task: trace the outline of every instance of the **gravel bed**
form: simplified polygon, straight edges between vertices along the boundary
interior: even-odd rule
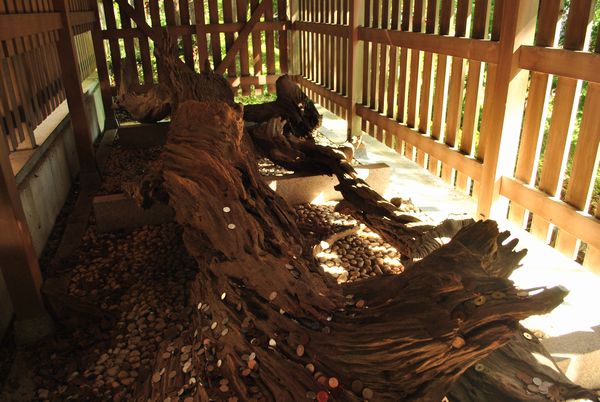
[[[147,379],[160,343],[178,336],[190,320],[192,308],[187,306],[187,283],[192,280],[196,271],[196,262],[186,253],[181,237],[181,232],[176,224],[171,223],[152,227],[145,227],[129,233],[96,234],[93,226],[88,230],[71,274],[68,290],[70,295],[82,300],[87,304],[96,306],[116,318],[116,324],[106,330],[96,326],[83,327],[72,333],[61,334],[53,343],[41,345],[35,353],[38,363],[34,378],[38,400],[80,400],[97,401],[101,400],[128,401],[135,387]]]
[[[55,401],[79,400],[86,401],[129,401],[137,386],[156,376],[151,370],[160,350],[189,346],[174,345],[171,341],[185,333],[195,308],[188,305],[187,288],[197,269],[195,261],[187,255],[182,241],[180,228],[173,223],[141,228],[128,233],[120,232],[97,235],[93,221],[70,265],[68,292],[74,299],[96,307],[115,319],[112,325],[79,325],[74,332],[63,331],[51,342],[40,345],[32,351],[31,358],[36,360],[34,378],[37,399]],[[324,270],[337,278],[338,282],[350,282],[385,273],[396,274],[402,272],[399,253],[367,228],[359,224],[351,217],[334,211],[334,204],[326,205],[299,205],[295,207],[299,217],[301,230],[316,244],[322,246],[322,240],[353,227],[360,227],[355,233],[323,248],[317,258]],[[216,363],[207,360],[206,374]],[[226,388],[227,383],[219,383],[217,393]],[[405,209],[410,208],[410,203],[405,203]]]
[[[122,192],[122,184],[126,182],[140,182],[147,172],[154,167],[159,165],[159,159],[163,146],[157,146],[143,149],[125,148],[120,145],[117,138],[113,145],[103,173],[103,182],[98,194],[101,195],[113,194]]]

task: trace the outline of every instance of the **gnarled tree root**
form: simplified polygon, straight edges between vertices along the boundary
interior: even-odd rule
[[[332,400],[440,400],[466,369],[513,338],[519,330],[518,321],[530,315],[548,312],[562,301],[566,293],[563,288],[553,288],[522,298],[509,280],[488,275],[490,268],[517,264],[513,243],[501,245],[495,222],[478,222],[461,229],[452,241],[431,253],[398,276],[382,276],[341,287],[325,274],[310,256],[310,247],[297,229],[292,209],[260,180],[252,151],[243,136],[241,114],[223,103],[190,101],[181,103],[173,120],[163,160],[165,184],[178,222],[183,226],[185,246],[202,268],[192,286],[192,301],[199,309],[188,333],[175,342],[184,346],[170,357],[158,359],[152,380],[140,389],[140,401],[170,394],[193,395],[196,400],[225,400],[232,395],[242,400],[294,401],[322,392]]]

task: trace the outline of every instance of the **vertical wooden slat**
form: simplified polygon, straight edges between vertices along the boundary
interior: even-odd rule
[[[191,34],[184,34],[182,39],[183,45],[185,63],[194,71],[194,65],[193,50],[192,39]],[[186,26],[190,26],[190,7],[189,0],[179,0],[179,6],[181,25]]]
[[[600,158],[600,85],[590,83],[587,91],[579,135],[573,160],[573,165],[565,198],[566,202],[581,211],[587,212],[590,202],[594,185],[594,179],[597,171]],[[556,248],[564,254],[572,258],[576,258],[580,243],[576,237],[560,229],[556,241]]]
[[[116,86],[118,87],[120,83],[121,71],[121,57],[119,44],[117,39],[113,38],[114,39],[109,39],[109,45],[111,57],[113,74]],[[104,15],[106,22],[106,26],[109,31],[116,30],[115,10],[114,8],[113,1],[109,0],[103,0]]]
[[[433,111],[431,134],[432,138],[438,140],[443,139],[443,134],[447,97],[448,75],[447,66],[448,56],[439,54],[437,57],[437,62]],[[450,31],[450,21],[452,14],[452,6],[453,0],[442,0],[441,4],[439,34],[442,35],[448,35]],[[441,164],[436,158],[430,157],[428,167],[431,173],[437,176],[440,172]]]
[[[266,49],[266,53],[267,75],[275,75],[275,45],[274,34],[273,30],[267,30],[265,34]],[[273,0],[262,0],[264,1],[268,1],[268,4],[264,14],[265,16],[265,21],[273,21],[273,16],[274,14],[273,9],[274,7]],[[268,90],[271,94],[275,92],[275,86],[272,84],[268,84]]]
[[[254,59],[253,68],[253,75],[258,76],[263,75],[262,58],[262,50],[261,32],[257,30],[252,32],[252,39],[253,61]],[[250,1],[252,13],[255,10],[259,3],[259,0],[252,0]],[[255,94],[262,94],[263,90],[261,86],[255,86]]]
[[[483,77],[483,65],[480,61],[469,60],[465,98],[463,124],[460,145],[460,149],[462,153],[469,156],[473,156],[477,126],[479,119],[479,113],[482,96],[481,97]],[[473,29],[471,37],[474,39],[485,39],[489,26],[489,14],[490,0],[476,0],[474,6]],[[457,187],[468,194],[471,186],[470,179],[467,175],[459,171],[457,174]]]
[[[401,48],[400,51],[399,73],[397,95],[397,114],[396,119],[400,122],[406,122],[406,111],[407,83],[408,75],[407,71],[409,64],[409,49],[405,48]],[[411,0],[403,0],[401,14],[401,31],[409,31],[410,27],[411,5]],[[401,141],[396,141],[396,150],[402,154],[403,145]]]
[[[213,69],[216,69],[220,65],[222,60],[221,53],[220,34],[215,32],[210,32],[210,40],[212,52],[213,60]],[[218,0],[208,0],[209,22],[211,25],[219,23],[218,6]]]
[[[395,93],[396,87],[397,65],[397,48],[394,46],[390,46],[390,53],[389,60],[390,58],[388,73],[387,102],[387,116],[393,119],[395,108]],[[392,0],[391,11],[391,22],[390,29],[395,30],[399,29],[399,12],[400,0]]]
[[[249,60],[248,41],[247,37],[242,44],[240,48],[239,56],[240,62],[240,76],[244,77],[250,75],[249,70]],[[238,22],[246,23],[247,18],[248,4],[248,0],[236,0],[237,18]],[[242,93],[244,95],[250,95],[250,86],[246,84],[241,85]]]
[[[559,76],[556,88],[548,138],[540,177],[539,188],[551,196],[555,196],[561,187],[568,156],[575,116],[577,110],[581,88],[581,81]],[[589,21],[591,16],[591,10],[594,0],[582,0],[573,3],[568,15],[564,46],[569,50],[582,50],[589,39],[590,24],[581,21]],[[537,237],[548,242],[552,233],[552,224],[539,216],[534,216],[531,225],[531,232]]]
[[[431,100],[433,90],[432,81],[432,75],[433,53],[429,52],[424,52],[423,62],[422,83],[419,108],[419,121],[418,128],[421,133],[427,133],[429,128],[431,115]],[[438,10],[438,0],[429,0],[427,4],[427,19],[425,31],[428,34],[434,34],[436,26]]]
[[[417,105],[419,102],[419,90],[421,75],[420,67],[421,61],[421,52],[417,49],[412,49],[410,57],[410,73],[408,93],[408,97],[407,118],[406,122],[407,126],[413,128],[417,127]],[[414,0],[414,6],[412,28],[412,32],[421,32],[422,28],[424,0]],[[418,151],[415,147],[407,144],[405,151],[406,157],[412,160],[416,160],[419,165],[423,166],[425,161],[424,155],[422,151]]]
[[[223,18],[225,23],[229,23],[233,22],[233,10],[231,0],[222,0],[223,8]],[[225,45],[227,52],[231,48],[234,38],[234,33],[225,33]],[[234,62],[230,64],[227,70],[227,74],[229,77],[233,77],[237,76],[237,72],[236,63]]]
[[[366,70],[365,58],[363,58],[363,53],[366,53],[366,43],[358,40],[358,27],[365,23],[366,14],[367,8],[361,6],[362,1],[356,0],[349,0],[349,24],[351,28],[351,36],[348,42],[349,57],[348,70],[348,87],[350,103],[350,109],[348,112],[348,136],[349,141],[353,136],[362,136],[360,118],[356,116],[355,109],[360,100],[364,101],[363,93],[367,91],[360,79],[364,78],[363,69]]]
[[[149,44],[148,39],[145,35],[141,34],[139,35],[138,40],[140,51],[140,55],[142,64],[142,68],[144,79],[144,84],[150,84],[154,82],[153,76],[151,60]],[[135,5],[136,9],[145,14],[144,0],[135,0]]]
[[[287,31],[279,31],[279,47],[280,51],[279,55],[280,69],[281,73],[284,74],[288,73],[288,35]],[[287,21],[287,0],[278,0],[278,20],[282,22]]]
[[[514,71],[517,54],[516,50],[523,44],[527,45],[533,43],[536,25],[531,23],[537,16],[538,2],[534,0],[525,2],[513,0],[503,0],[501,10],[495,14],[495,21],[501,13],[501,25],[499,47],[499,63],[494,71],[488,70],[488,81],[484,102],[488,104],[484,110],[482,118],[481,138],[485,143],[485,150],[477,212],[479,218],[506,218],[506,205],[499,195],[501,176],[512,173],[518,145],[518,138],[514,133],[520,131],[528,79],[526,71]]]
[[[198,51],[199,58],[198,62],[200,71],[205,71],[205,65],[207,64],[208,56],[208,44],[206,34],[204,14],[205,4],[205,0],[194,0],[194,17],[196,28],[196,36]],[[243,0],[239,0],[238,2],[244,1]],[[238,17],[240,14],[238,10]]]
[[[137,71],[137,66],[135,52],[133,37],[125,37],[124,40],[125,58],[125,62],[130,64],[134,67],[131,71]],[[119,10],[121,25],[123,29],[128,29],[132,27],[131,20],[119,6]],[[135,84],[139,84],[139,80],[136,73]]]
[[[448,101],[446,115],[446,122],[444,138],[445,144],[454,149],[456,144],[459,127],[462,108],[464,77],[464,61],[462,58],[452,57],[451,73],[448,88]],[[457,8],[455,34],[456,37],[465,37],[467,30],[467,20],[470,14],[470,10],[471,0],[457,0]],[[442,167],[442,176],[446,182],[453,184],[454,177],[453,173],[454,171],[450,166],[446,165]]]
[[[530,84],[521,137],[515,172],[515,177],[527,184],[532,184],[537,172],[544,129],[552,85],[548,74],[531,71]],[[544,0],[540,4],[538,33],[537,31],[535,42],[536,46],[554,46],[558,38],[556,34],[558,29],[561,4],[563,0]],[[509,220],[520,227],[526,226],[526,209],[512,201],[509,212]]]

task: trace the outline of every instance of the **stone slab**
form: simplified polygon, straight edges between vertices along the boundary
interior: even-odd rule
[[[164,145],[166,141],[168,131],[170,126],[170,122],[159,122],[154,124],[136,123],[129,123],[121,124],[118,129],[119,144],[124,147],[133,148],[148,148],[150,147]]]
[[[147,225],[155,225],[173,221],[175,212],[167,205],[155,205],[151,208],[146,210],[141,208],[130,198],[122,193],[113,195],[95,196],[93,206],[98,232],[108,232],[123,229],[131,229]],[[323,175],[290,175],[274,178],[265,176],[265,182],[292,205],[302,203],[334,201],[343,199],[340,193],[333,188],[339,183],[335,177]],[[382,194],[386,191],[389,182],[390,170],[387,165],[380,163],[379,164],[365,165],[356,169],[360,177],[364,179],[374,190]]]
[[[168,205],[156,204],[148,209],[141,208],[130,198],[123,194],[116,194],[112,195],[96,196],[93,201],[93,208],[96,219],[97,229],[100,232],[108,232],[123,229],[132,229],[148,225],[156,225],[167,222],[173,221],[174,217],[173,211]]]

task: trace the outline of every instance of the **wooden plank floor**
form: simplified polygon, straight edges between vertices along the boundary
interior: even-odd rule
[[[519,248],[525,248],[529,250],[521,268],[515,271],[511,279],[521,288],[530,288],[561,285],[569,289],[570,293],[563,304],[547,315],[530,317],[522,323],[530,329],[544,336],[543,342],[570,379],[582,385],[592,388],[600,388],[600,307],[600,276],[587,271],[552,248],[539,241],[527,232],[516,227],[507,221],[499,222],[501,229],[511,231],[513,237],[519,238]],[[389,165],[392,170],[389,186],[384,194],[386,198],[397,197],[408,198],[435,222],[450,216],[475,216],[476,206],[472,199],[448,186],[442,179],[435,177],[431,173],[365,133],[362,138],[367,150],[357,152],[356,159],[362,162],[376,163],[383,162]],[[319,105],[316,105],[323,117],[323,126],[318,130],[335,143],[345,142],[347,133],[347,123]]]

